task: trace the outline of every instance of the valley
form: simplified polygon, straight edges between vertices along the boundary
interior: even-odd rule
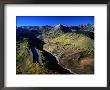
[[[26,26],[16,27],[16,74],[94,74],[94,26],[90,24],[85,25],[73,26],[67,26],[60,24],[53,26],[46,25],[44,26]]]

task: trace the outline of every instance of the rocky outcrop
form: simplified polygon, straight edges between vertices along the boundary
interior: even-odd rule
[[[60,24],[59,24],[57,25],[53,28],[53,29],[57,31],[60,31],[65,33],[73,31],[68,27]]]
[[[65,68],[69,70],[70,72],[78,74],[93,74],[94,72],[94,62],[93,57],[91,57],[86,55],[86,52],[75,52],[75,53],[71,51],[67,52],[69,51],[65,51],[61,56],[59,59],[59,65],[60,65]]]

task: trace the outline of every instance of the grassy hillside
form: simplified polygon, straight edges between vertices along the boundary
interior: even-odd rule
[[[82,34],[72,33],[65,33],[63,34],[62,34],[54,38],[46,38],[45,41],[46,43],[44,47],[47,51],[52,53],[57,59],[59,62],[59,63],[62,67],[70,69],[70,71],[71,71],[78,74],[94,73],[94,40]]]
[[[33,56],[31,50],[29,50],[27,42],[26,41],[18,44],[16,45],[18,46],[17,49],[18,49],[16,55],[16,73],[19,74],[50,74],[59,73],[52,70],[49,70],[45,65],[41,65],[42,64],[42,60],[44,57],[43,58],[42,53],[43,52],[39,51],[39,56],[41,56],[39,62],[40,60],[40,64],[39,63],[35,64],[37,63],[33,63]]]
[[[28,46],[28,43],[26,38],[21,42],[17,41],[17,45],[16,60],[16,73],[19,74],[60,74],[59,71],[59,70],[63,70],[66,69],[73,73],[80,74],[93,74],[94,72],[94,40],[90,38],[83,34],[73,32],[69,33],[57,33],[55,35],[53,31],[52,33],[48,33],[48,35],[44,40],[44,41],[46,44],[44,46],[44,50],[48,52],[54,56],[58,62],[59,65],[61,65],[57,67],[60,68],[56,70],[56,69],[57,68],[53,69],[48,68],[50,64],[51,67],[56,67],[57,64],[56,64],[52,66],[51,65],[50,61],[46,59],[42,53],[44,53],[43,52],[37,49],[35,50],[37,50],[40,57],[39,56],[40,65],[38,62],[37,64],[32,62],[33,60],[33,55],[31,51]],[[42,60],[46,60],[47,61],[45,65],[42,65]],[[60,69],[63,68],[65,69]],[[52,35],[49,35],[50,34]]]

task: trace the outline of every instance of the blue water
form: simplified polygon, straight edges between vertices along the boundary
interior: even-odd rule
[[[32,46],[31,50],[33,54],[33,62],[37,63],[35,62],[37,61],[38,63],[39,59],[39,56],[37,51],[34,46],[33,48]]]

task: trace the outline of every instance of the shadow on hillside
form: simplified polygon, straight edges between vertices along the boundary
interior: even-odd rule
[[[33,54],[33,63],[35,63],[35,61],[39,61],[36,59],[38,59],[38,55],[37,51],[34,51],[36,50],[35,47],[36,48],[42,51],[42,53],[45,58],[46,64],[45,63],[46,68],[49,68],[47,69],[52,70],[61,74],[72,74],[69,70],[65,69],[58,64],[58,62],[54,56],[50,53],[44,50],[43,51],[43,46],[45,43],[41,40],[35,37],[36,36],[31,36],[31,38],[30,36],[28,40],[29,48],[30,48]],[[33,52],[32,50],[34,47],[34,50]]]
[[[47,68],[55,71],[61,74],[72,74],[69,70],[65,69],[58,64],[58,62],[54,56],[50,53],[44,50],[43,51],[43,55],[46,59],[47,60],[49,61],[46,66]]]
[[[94,32],[86,31],[73,31],[77,34],[82,34],[92,39],[94,39]]]

